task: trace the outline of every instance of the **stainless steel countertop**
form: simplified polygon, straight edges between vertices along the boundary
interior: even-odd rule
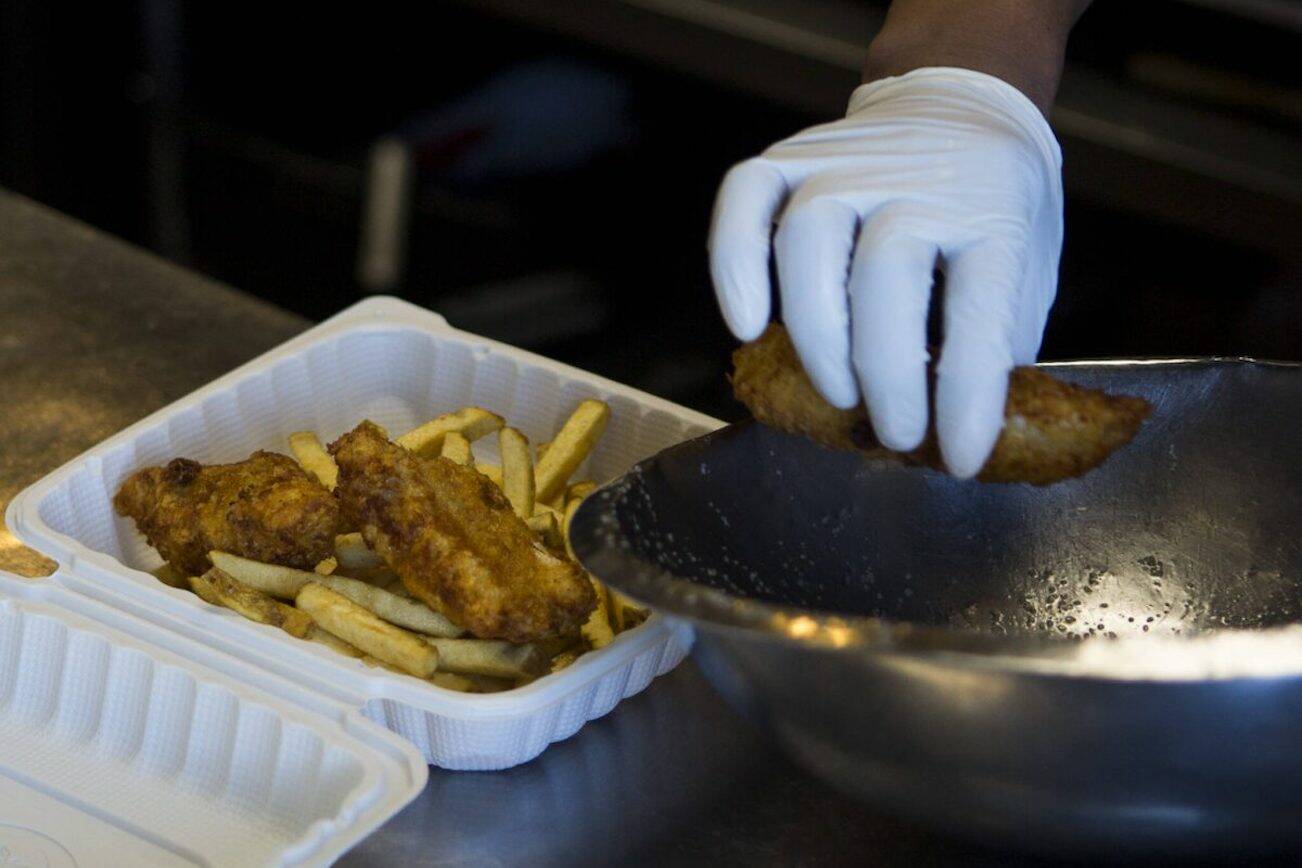
[[[971,850],[883,818],[793,767],[717,698],[691,661],[525,766],[499,773],[455,773],[432,769],[428,787],[411,805],[343,858],[340,865],[541,866],[579,864],[1010,864],[1007,856]],[[0,408],[0,509],[22,487],[117,430],[305,328],[307,321],[177,267],[15,195],[0,192]],[[38,577],[51,566],[6,536],[0,536],[0,568]]]

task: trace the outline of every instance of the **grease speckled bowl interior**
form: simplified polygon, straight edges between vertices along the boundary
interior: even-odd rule
[[[765,724],[816,770],[888,809],[1008,844],[1010,835],[1041,849],[1107,845],[1125,834],[1131,846],[1216,846],[1212,828],[1253,830],[1262,849],[1301,844],[1302,794],[1292,783],[1302,768],[1302,625],[1302,367],[1232,359],[1058,364],[1052,371],[1068,380],[1148,398],[1155,410],[1135,441],[1087,476],[1050,486],[986,485],[835,451],[749,423],[665,451],[588,500],[574,523],[575,548],[589,568],[621,591],[695,623],[706,670],[726,696]],[[1097,747],[1088,770],[1078,761],[1085,744]]]

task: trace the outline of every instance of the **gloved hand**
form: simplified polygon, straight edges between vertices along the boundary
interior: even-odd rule
[[[1014,365],[1033,363],[1055,293],[1062,234],[1061,153],[1041,112],[1015,87],[985,74],[953,68],[926,68],[860,86],[853,94],[846,119],[805,130],[731,169],[719,189],[710,236],[711,273],[725,320],[739,340],[755,339],[770,319],[769,259],[771,237],[784,319],[806,371],[826,400],[843,409],[865,400],[878,439],[891,450],[910,450],[921,444],[928,426],[926,324],[933,269],[938,260],[946,275],[942,349],[935,391],[936,426],[943,460],[955,477],[971,477],[983,466],[1002,428],[1008,373]]]

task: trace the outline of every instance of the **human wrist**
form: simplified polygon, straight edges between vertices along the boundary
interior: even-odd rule
[[[1045,3],[1032,0],[948,0],[944,4],[925,0],[896,0],[883,28],[870,45],[864,69],[864,82],[903,74],[924,67],[953,67],[977,71],[999,78],[1025,94],[1045,116],[1051,107],[1061,72],[1067,36],[1077,16],[1071,11],[1072,3]]]

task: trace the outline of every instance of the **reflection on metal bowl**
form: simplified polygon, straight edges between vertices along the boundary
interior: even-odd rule
[[[889,811],[988,842],[1062,854],[1262,852],[1302,849],[1302,413],[1302,366],[1244,361],[1199,360],[1060,364],[1053,372],[1069,380],[1149,398],[1155,411],[1136,441],[1084,478],[1043,488],[961,482],[937,473],[837,453],[753,424],[736,426],[665,451],[587,500],[573,524],[574,547],[588,568],[624,593],[697,625],[700,662],[722,694],[765,725],[809,768]]]

